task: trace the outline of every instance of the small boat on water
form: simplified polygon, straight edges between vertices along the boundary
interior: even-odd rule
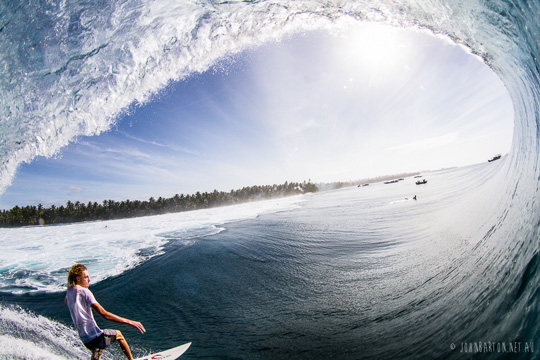
[[[428,180],[424,179],[421,181],[416,181],[416,185],[426,184],[428,182],[426,181]]]
[[[492,159],[490,159],[487,161],[490,162],[497,160],[501,158],[501,154],[499,154],[495,155]]]

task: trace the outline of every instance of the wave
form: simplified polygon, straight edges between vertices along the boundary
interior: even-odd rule
[[[2,359],[8,360],[25,359],[36,359],[57,360],[69,358],[70,359],[87,359],[88,353],[82,345],[75,331],[59,323],[17,307],[8,307],[0,304],[0,352]]]
[[[481,222],[469,225],[476,229],[468,240],[472,247],[458,259],[463,268],[456,267],[449,273],[439,275],[440,285],[422,289],[426,299],[435,294],[440,286],[449,288],[453,297],[462,299],[470,311],[461,314],[454,309],[448,322],[459,318],[460,334],[486,339],[537,339],[540,328],[537,322],[540,279],[538,275],[539,204],[540,72],[539,25],[540,3],[536,1],[395,1],[390,0],[356,1],[214,1],[182,2],[160,0],[127,2],[113,1],[98,5],[88,2],[35,3],[3,2],[0,6],[0,64],[0,123],[2,167],[0,171],[0,189],[9,186],[19,164],[30,161],[37,156],[52,156],[62,147],[82,135],[94,135],[108,130],[121,114],[149,100],[172,81],[178,81],[213,67],[226,66],[227,59],[244,50],[289,34],[316,29],[331,29],[360,21],[375,21],[401,27],[423,28],[448,37],[480,56],[503,81],[513,101],[515,125],[513,148],[491,179],[482,179],[489,185],[477,199],[473,193],[462,206],[468,213],[481,212]],[[73,259],[63,256],[61,264],[40,266],[38,257],[18,261],[27,269],[44,270],[52,274]],[[135,252],[120,266],[124,269],[138,262]],[[1,272],[9,271],[9,259],[3,258]],[[141,238],[137,249],[143,249],[148,239]],[[114,274],[114,265],[108,264],[107,274]],[[66,227],[77,239],[76,227]],[[146,234],[157,236],[151,229],[144,229]],[[10,242],[9,237],[3,235],[2,244]],[[29,285],[41,289],[49,285]],[[15,248],[11,256],[20,256]],[[444,299],[432,298],[442,304]]]
[[[2,192],[9,186],[19,164],[29,162],[37,156],[50,157],[79,136],[97,135],[111,128],[120,115],[146,102],[167,84],[207,70],[219,60],[255,45],[279,37],[300,27],[307,28],[309,22],[290,21],[290,10],[287,4],[253,4],[238,2],[179,2],[165,0],[161,1],[111,2],[98,5],[90,2],[33,3],[3,2],[0,8],[0,46],[5,49],[0,56],[3,66],[0,75],[0,109],[2,141],[0,145],[2,164],[0,171],[0,188]]]

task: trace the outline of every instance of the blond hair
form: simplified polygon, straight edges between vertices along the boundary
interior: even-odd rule
[[[76,285],[77,285],[77,278],[82,275],[83,271],[87,270],[86,266],[78,263],[78,264],[73,265],[70,271],[69,272],[67,282],[68,287],[72,287]]]

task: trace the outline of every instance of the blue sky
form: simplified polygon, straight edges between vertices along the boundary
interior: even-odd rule
[[[20,167],[13,184],[0,198],[1,208],[30,204],[63,204],[68,200],[90,201],[140,199],[216,189],[227,191],[245,186],[309,180],[316,182],[346,181],[382,175],[468,165],[485,161],[494,154],[508,152],[511,144],[513,124],[512,104],[502,84],[495,74],[477,58],[447,40],[420,31],[392,29],[376,25],[365,24],[335,33],[316,32],[293,36],[276,43],[265,44],[225,60],[210,71],[170,85],[146,104],[122,116],[111,130],[99,136],[81,138],[65,148],[54,158],[41,158]]]

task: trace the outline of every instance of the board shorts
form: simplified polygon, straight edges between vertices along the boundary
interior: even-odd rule
[[[99,351],[105,349],[117,340],[117,330],[105,329],[101,335],[88,342],[84,344],[88,349],[94,353]]]

